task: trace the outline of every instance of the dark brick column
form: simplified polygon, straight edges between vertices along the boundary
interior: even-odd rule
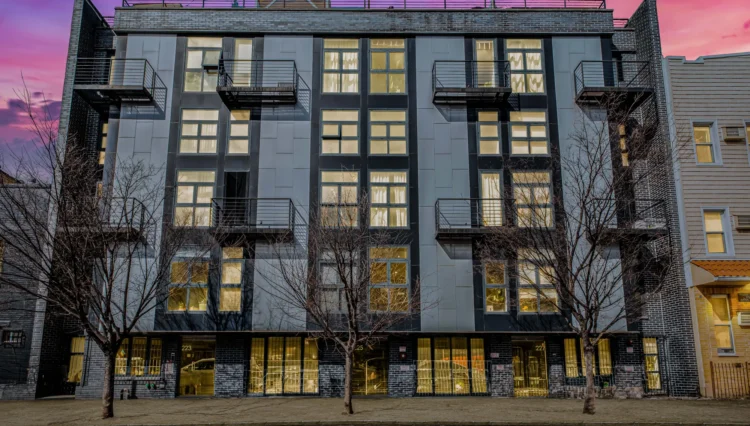
[[[548,379],[549,383],[549,397],[560,398],[565,397],[565,370],[564,361],[563,340],[559,338],[552,338],[547,340],[546,344],[547,348],[548,366],[549,375]]]
[[[504,335],[492,335],[487,340],[489,344],[490,378],[490,394],[494,397],[512,397],[514,393],[514,377],[512,359],[511,337]]]
[[[388,384],[388,395],[394,397],[410,397],[414,395],[416,388],[416,382],[415,357],[413,343],[409,338],[405,338],[391,337],[388,343],[389,347]],[[405,353],[405,359],[402,359],[402,353]]]
[[[343,356],[332,342],[321,342],[319,344],[319,392],[321,397],[343,397],[344,393],[345,373],[345,361]]]
[[[214,396],[219,397],[238,397],[247,395],[246,369],[248,357],[246,340],[242,337],[231,335],[218,335],[216,342],[215,376],[214,383]]]

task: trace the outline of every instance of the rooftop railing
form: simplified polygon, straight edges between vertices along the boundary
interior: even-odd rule
[[[583,9],[606,9],[606,0],[123,0],[122,7],[137,8],[163,7],[168,8],[228,8],[317,10],[324,9],[371,9],[375,10],[390,9],[498,9],[541,8],[558,9],[562,8]]]

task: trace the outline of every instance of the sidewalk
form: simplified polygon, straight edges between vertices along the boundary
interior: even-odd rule
[[[598,412],[594,417],[581,414],[582,400],[467,398],[374,398],[354,399],[356,415],[350,416],[343,415],[343,399],[296,398],[188,399],[115,401],[116,418],[108,421],[99,420],[100,400],[45,400],[22,402],[0,402],[0,424],[5,426],[26,425],[217,425],[324,425],[473,425],[544,424],[610,424],[615,423],[659,425],[736,424],[750,424],[750,401],[668,400],[597,400]]]

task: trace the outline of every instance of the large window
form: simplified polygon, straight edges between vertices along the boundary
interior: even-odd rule
[[[408,247],[387,247],[385,248],[369,248],[371,270],[370,275],[370,289],[369,306],[371,311],[407,312],[408,308],[408,280]]]
[[[696,155],[697,162],[703,164],[712,164],[717,162],[714,146],[715,139],[712,125],[704,124],[695,124],[693,127]]]
[[[710,297],[710,301],[713,313],[712,317],[713,321],[713,333],[717,349],[719,354],[733,354],[735,353],[732,323],[731,309],[728,296],[715,294]]]
[[[371,204],[370,227],[408,227],[407,171],[395,172],[372,171],[370,174],[370,200]]]
[[[511,70],[511,84],[513,93],[545,93],[542,60],[542,41],[538,39],[507,39],[506,46],[507,55]]]
[[[277,395],[284,394],[317,394],[319,390],[318,352],[317,341],[313,339],[303,339],[299,337],[269,337],[267,338],[253,338],[251,342],[250,355],[250,367],[248,385],[248,393],[255,394]]]
[[[187,53],[184,89],[187,92],[214,92],[217,86],[218,78],[217,70],[221,54],[222,44],[222,38],[194,37],[189,37],[187,44]]]
[[[566,376],[570,378],[585,376],[586,364],[582,341],[579,339],[564,339],[565,362]],[[609,339],[601,339],[598,343],[594,353],[593,371],[595,375],[608,376],[612,375],[612,367],[610,343]],[[580,354],[580,368],[579,370],[578,356]],[[576,349],[577,342],[580,350]]]
[[[500,144],[500,139],[498,115],[498,111],[478,111],[479,155],[498,155],[501,153]]]
[[[370,110],[370,155],[407,155],[406,121],[406,111],[402,110]]]
[[[517,226],[522,227],[551,227],[553,223],[551,194],[550,185],[550,176],[549,172],[513,172],[513,188],[517,217]]]
[[[519,311],[522,313],[542,313],[557,312],[558,300],[558,295],[553,283],[554,272],[548,267],[541,268],[526,260],[522,257],[519,257],[518,266],[519,290]]]
[[[331,227],[338,226],[356,226],[358,223],[358,192],[359,172],[355,171],[321,171],[321,221],[322,225]]]
[[[116,355],[115,370],[115,375],[142,376],[158,376],[161,372],[162,350],[162,343],[161,338],[134,337],[131,339],[124,339]]]
[[[171,285],[169,290],[168,311],[174,311],[204,312],[207,310],[208,296],[208,283],[209,265],[208,261],[192,262],[178,260],[172,262],[171,266],[170,281]]]
[[[485,360],[484,342],[482,338],[448,337],[435,337],[434,339],[426,338],[419,338],[417,350],[417,394],[455,395],[483,394],[488,392],[487,385],[487,374]]]
[[[344,310],[345,297],[343,293],[344,291],[344,285],[339,272],[339,266],[343,266],[334,260],[331,253],[324,253],[319,264],[319,271],[321,283],[320,288],[320,299],[322,311],[328,313],[338,313]]]
[[[645,361],[645,366],[647,382],[647,390],[660,390],[662,387],[661,382],[659,360],[659,352],[658,343],[656,338],[643,338],[643,349]]]
[[[507,298],[508,290],[507,285],[505,264],[501,262],[488,262],[483,265],[483,277],[485,285],[485,311],[488,313],[503,313],[508,311]]]
[[[405,39],[372,39],[370,42],[370,93],[374,94],[383,93],[405,93],[406,89],[405,68]]]
[[[179,152],[182,154],[215,154],[217,151],[217,135],[219,114],[217,110],[208,110],[186,109],[182,111],[181,135]]]
[[[355,39],[324,39],[324,58],[323,93],[359,93],[359,40]]]
[[[542,111],[535,112],[529,111],[519,112],[513,110],[510,114],[511,142],[511,152],[515,155],[541,155],[548,154],[547,124],[546,112]]]
[[[355,110],[322,110],[322,136],[321,141],[322,145],[321,150],[321,154],[358,154],[359,150],[359,111]]]
[[[242,279],[244,270],[243,249],[240,247],[226,247],[222,249],[222,262],[221,283],[219,311],[232,311],[236,312],[241,310],[242,288]]]
[[[251,122],[250,117],[250,111],[231,111],[230,116],[230,127],[228,144],[227,149],[227,154],[232,155],[247,155],[249,152],[250,126]]]
[[[85,337],[73,337],[71,340],[69,365],[68,370],[67,381],[70,383],[80,383],[82,374],[85,343]]]
[[[704,226],[706,238],[707,252],[710,254],[722,254],[728,252],[728,247],[727,240],[724,229],[725,229],[725,210],[707,210],[703,212],[704,220]]]
[[[211,204],[214,193],[215,171],[178,171],[177,177],[175,217],[174,220],[176,226],[197,226],[206,227],[211,225]]]

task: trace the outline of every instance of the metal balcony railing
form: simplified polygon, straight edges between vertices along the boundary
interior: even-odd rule
[[[293,60],[233,60],[221,59],[219,65],[219,75],[217,91],[228,106],[233,107],[239,107],[263,104],[294,104],[297,100],[298,75],[296,65]]]
[[[629,22],[629,18],[614,18],[613,21],[613,27],[617,29],[621,29],[626,28]]]
[[[657,231],[668,231],[669,227],[669,219],[667,213],[666,204],[663,200],[645,199],[631,199],[629,200],[597,200],[597,202],[602,204],[593,208],[599,212],[605,212],[603,217],[611,217],[612,219],[608,226],[611,229],[617,229],[621,230],[650,232]]]
[[[513,204],[507,200],[495,199],[442,198],[435,201],[436,229],[438,236],[459,235],[469,235],[475,233],[485,232],[494,227],[505,226],[510,223],[509,219],[512,214],[509,210]]]
[[[146,222],[146,206],[136,198],[95,198],[91,197],[90,202],[73,201],[68,203],[64,202],[60,207],[62,211],[58,218],[58,226],[62,226],[69,230],[94,234],[99,233],[101,238],[111,238],[107,235],[118,235],[123,239],[128,239],[138,238],[140,233],[145,230]]]
[[[587,9],[606,9],[606,0],[192,0],[123,0],[122,7],[141,8],[147,7],[152,8],[162,7],[167,8],[240,8],[263,9],[320,10],[331,9],[362,9],[366,10],[399,9],[514,9],[522,8]]]
[[[227,232],[253,234],[268,234],[288,232],[294,228],[295,218],[295,209],[291,199],[279,198],[213,198],[212,203],[213,225],[218,229]]]
[[[90,103],[95,105],[102,104],[111,105],[123,102],[152,103],[166,96],[166,86],[159,77],[150,63],[145,59],[84,58],[80,58],[77,62],[74,83],[75,90]]]
[[[646,61],[625,61],[613,60],[611,61],[582,61],[576,68],[574,72],[575,79],[576,101],[584,103],[602,103],[616,95],[624,98],[619,101],[624,101],[628,104],[641,103],[653,93],[654,88],[650,63]]]
[[[433,86],[433,103],[440,104],[495,103],[505,100],[511,92],[510,77],[510,63],[506,61],[455,61],[435,61],[432,72]]]

